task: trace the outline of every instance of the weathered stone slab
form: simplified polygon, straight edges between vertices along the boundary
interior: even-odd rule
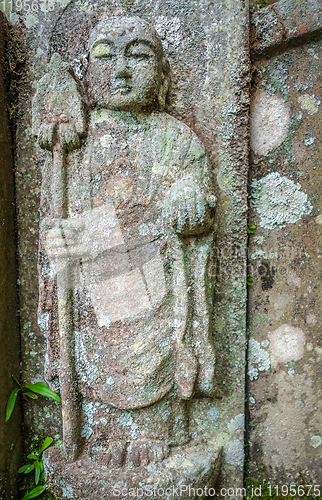
[[[146,156],[140,165],[144,169],[153,146],[162,147],[170,165],[169,174],[178,176],[180,171],[171,161],[176,158],[186,134],[205,152],[198,156],[197,148],[190,152],[196,161],[204,161],[209,166],[217,200],[215,224],[210,227],[215,234],[215,248],[218,270],[204,296],[205,282],[199,278],[204,271],[209,242],[201,243],[196,235],[198,253],[192,244],[187,256],[194,271],[191,289],[195,295],[200,321],[196,317],[193,325],[202,343],[196,343],[197,374],[192,357],[182,355],[182,365],[186,364],[189,377],[179,375],[182,392],[188,400],[189,420],[185,407],[180,405],[184,418],[177,421],[177,432],[183,421],[181,432],[199,442],[205,441],[212,446],[214,455],[223,447],[222,486],[241,487],[243,481],[245,329],[246,282],[248,121],[248,2],[178,2],[156,3],[139,1],[123,5],[117,2],[91,2],[81,6],[75,1],[65,5],[58,2],[52,10],[44,8],[32,13],[23,13],[26,23],[26,41],[29,51],[30,72],[25,82],[25,93],[21,92],[21,118],[17,125],[17,185],[23,357],[25,378],[32,381],[43,379],[44,367],[41,355],[46,351],[45,332],[48,336],[45,372],[57,389],[60,368],[57,337],[52,327],[58,332],[59,316],[69,317],[56,311],[56,290],[47,286],[57,270],[45,275],[40,261],[40,276],[46,282],[41,284],[40,319],[41,330],[37,327],[38,285],[36,262],[39,220],[53,215],[50,197],[56,193],[49,174],[53,159],[52,152],[43,151],[37,144],[31,126],[31,106],[29,85],[33,86],[32,95],[40,88],[37,83],[48,71],[48,64],[53,54],[58,53],[81,78],[84,74],[89,36],[96,24],[105,17],[138,15],[157,29],[171,68],[171,82],[165,110],[170,116],[164,124],[159,114],[148,131],[152,140],[146,142]],[[131,263],[139,263],[127,271],[120,282],[118,270],[130,264],[122,257],[100,262],[85,252],[81,272],[77,266],[70,266],[68,287],[79,287],[91,280],[89,291],[79,297],[81,301],[90,299],[91,304],[88,316],[81,314],[81,321],[87,318],[77,331],[78,387],[90,385],[86,379],[96,373],[87,367],[81,346],[85,328],[109,329],[109,320],[124,321],[139,307],[150,308],[151,326],[155,320],[151,311],[164,296],[165,284],[162,278],[158,249],[147,245],[142,254],[131,253]],[[90,248],[94,240],[98,252],[109,251],[98,231],[108,231],[108,206],[100,206],[103,194],[98,188],[94,198],[97,206],[85,207],[89,187],[100,179],[83,177],[83,184],[78,183],[87,169],[83,154],[91,147],[104,150],[104,161],[108,156],[112,133],[93,131],[90,127],[105,120],[98,113],[88,121],[87,136],[81,138],[81,149],[68,153],[71,168],[69,180],[69,217],[60,222],[68,229],[70,220],[80,228],[87,223],[85,242]],[[26,405],[26,424],[38,434],[49,433],[58,441],[62,438],[60,409],[46,402],[44,409],[38,401],[33,407]],[[104,410],[82,395],[75,404],[83,400],[75,414],[82,424],[75,424],[78,432],[69,434],[72,441],[76,435],[85,451],[90,437],[104,425]],[[143,430],[145,413],[139,417],[133,406],[133,417],[126,420],[115,411],[111,412],[111,421],[123,418],[124,427],[118,425],[117,436],[122,432],[127,438],[138,427]],[[203,360],[204,346],[210,342],[215,354],[215,380],[219,390],[212,393],[202,381],[212,376]],[[156,412],[156,429],[161,437],[171,430],[162,420],[164,400]],[[179,137],[157,144],[158,127],[172,129]],[[114,395],[107,378],[103,398],[121,398],[121,384],[117,384]],[[214,304],[206,311],[200,298],[210,294],[212,285],[216,288]],[[120,149],[124,158],[129,143],[131,122],[123,120],[126,147]],[[40,146],[48,146],[53,135],[53,128],[49,127],[41,135]],[[47,260],[50,250],[49,241],[42,232],[40,252]],[[123,396],[127,404],[134,404],[135,396],[130,394],[130,385],[123,373],[126,387]],[[136,283],[136,292],[127,297],[122,294],[122,287]],[[169,380],[173,380],[173,353],[169,350]],[[172,222],[178,230],[190,231],[185,221]],[[159,351],[150,349],[157,362],[150,368],[158,373]],[[119,193],[126,196],[128,184],[119,182]],[[193,395],[191,380],[196,381],[196,389],[204,384],[204,389]],[[65,369],[67,388],[75,374]],[[96,102],[101,98],[95,84],[91,82]],[[120,235],[116,230],[110,238],[114,245]],[[60,303],[70,301],[71,295],[63,293]],[[133,274],[139,264],[143,266],[143,275]],[[131,146],[139,149],[141,143],[138,136]],[[72,249],[75,232],[65,246]],[[208,337],[202,334],[211,318]],[[48,309],[53,313],[52,324],[48,324]],[[145,453],[146,445],[141,443],[138,454]],[[141,233],[142,245],[150,235]],[[171,222],[173,205],[172,201],[168,206]],[[154,170],[157,176],[160,163],[158,159]],[[68,123],[68,117],[61,117],[61,124]],[[142,391],[138,391],[137,400],[140,405]],[[103,450],[93,450],[95,454],[106,454]],[[191,158],[184,168],[192,168]],[[139,186],[143,194],[147,182]],[[72,429],[76,422],[68,418]],[[134,124],[140,133],[140,123]],[[184,267],[178,266],[178,276]],[[134,372],[129,371],[129,382]],[[64,358],[64,367],[70,362]]]
[[[251,22],[251,50],[255,53],[261,53],[279,45],[307,36],[313,36],[319,33],[322,28],[322,4],[321,0],[303,0],[296,2],[289,0],[281,0],[273,4],[258,10],[252,15]]]
[[[4,26],[6,22],[4,16],[0,13],[0,142],[0,312],[0,377],[1,381],[0,388],[0,498],[4,500],[16,494],[17,488],[17,469],[19,465],[21,448],[20,433],[20,417],[19,408],[16,408],[9,422],[5,424],[6,408],[10,393],[17,386],[11,378],[12,374],[19,378],[19,357],[20,352],[19,333],[17,315],[18,309],[17,288],[15,230],[14,224],[15,212],[14,201],[14,181],[11,137],[8,120],[8,113],[6,99],[6,90],[3,71],[6,66],[4,56]]]
[[[288,486],[292,480],[299,484],[316,485],[321,484],[322,417],[321,396],[321,366],[322,340],[319,326],[321,311],[321,189],[320,161],[321,141],[321,70],[322,48],[320,40],[285,52],[277,57],[255,62],[258,69],[252,97],[251,116],[251,167],[250,174],[251,204],[250,225],[257,225],[250,238],[249,273],[254,282],[249,288],[249,310],[250,332],[249,355],[250,461],[253,475],[265,476],[273,484],[280,482]],[[306,1],[297,6],[299,12],[305,9]],[[259,464],[264,464],[264,471],[259,472]]]

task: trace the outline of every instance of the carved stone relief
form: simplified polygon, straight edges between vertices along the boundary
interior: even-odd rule
[[[174,486],[183,481],[196,487],[214,484],[220,467],[221,447],[216,450],[191,439],[189,427],[189,406],[194,397],[221,398],[214,375],[216,359],[212,338],[212,302],[215,271],[213,255],[215,196],[210,166],[203,144],[189,127],[164,111],[170,76],[169,66],[158,34],[147,22],[137,17],[110,17],[100,21],[90,34],[87,57],[84,61],[84,80],[79,86],[72,71],[57,53],[52,56],[47,73],[39,82],[33,102],[33,128],[41,147],[49,151],[43,173],[41,204],[43,219],[41,223],[39,259],[39,319],[47,339],[46,380],[62,395],[63,447],[50,450],[47,459],[47,470],[54,492],[67,498],[60,484],[70,485],[77,499],[87,491],[87,498],[96,498],[105,480],[104,498],[109,498],[116,478],[124,485],[155,484]]]

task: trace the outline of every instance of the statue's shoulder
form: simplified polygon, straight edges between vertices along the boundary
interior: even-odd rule
[[[202,142],[191,128],[183,122],[169,114],[164,112],[155,112],[151,114],[149,119],[157,137],[165,137],[172,138],[173,147],[181,146],[180,149],[186,152],[186,155],[196,160],[198,160],[206,156],[205,148]]]
[[[158,125],[162,131],[172,131],[181,135],[188,137],[192,137],[199,141],[198,137],[196,135],[192,129],[183,122],[171,115],[165,112],[155,112],[150,115],[150,121],[156,125]]]

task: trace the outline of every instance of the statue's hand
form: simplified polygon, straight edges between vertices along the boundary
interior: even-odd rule
[[[75,126],[74,124],[66,123],[61,123],[59,129],[59,138],[61,145],[64,150],[71,151],[80,147],[80,139]]]
[[[212,224],[212,209],[215,205],[215,196],[206,196],[194,180],[190,178],[186,178],[174,184],[166,201],[164,214],[170,221],[176,232],[183,235],[196,234],[200,234],[208,230]]]
[[[56,131],[55,124],[53,123],[43,123],[40,127],[38,135],[38,141],[41,148],[44,149],[51,151],[53,148],[55,144],[56,140]]]
[[[84,246],[81,242],[85,228],[85,222],[81,219],[72,218],[74,219],[66,219],[50,221],[46,223],[48,229],[45,238],[45,250],[50,260],[74,259],[78,259],[82,257],[85,251]]]
[[[77,133],[75,125],[71,123],[60,123],[60,125],[56,125],[55,123],[48,123],[44,122],[40,127],[38,135],[38,141],[41,148],[51,151],[57,142],[60,142],[62,148],[66,151],[71,151],[80,147],[80,138],[78,133]]]

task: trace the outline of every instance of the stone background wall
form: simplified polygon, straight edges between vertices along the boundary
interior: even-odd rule
[[[321,189],[321,154],[322,46],[320,38],[322,2],[299,2],[281,1],[275,4],[275,11],[270,6],[257,12],[253,19],[253,73],[251,115],[250,202],[250,225],[257,225],[249,241],[249,274],[253,280],[249,290],[249,353],[248,360],[250,431],[250,462],[252,474],[262,474],[275,483],[279,480],[286,484],[295,479],[301,484],[321,484],[322,422],[322,400],[321,369],[322,339],[320,330],[321,312]],[[259,473],[259,464],[264,464],[264,469]]]

